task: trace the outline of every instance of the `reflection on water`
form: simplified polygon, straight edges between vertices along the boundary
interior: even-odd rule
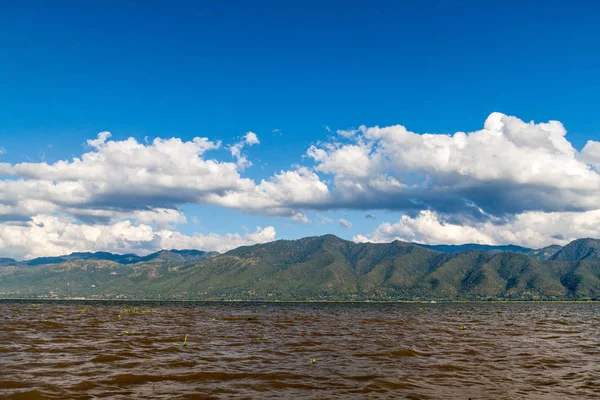
[[[489,399],[493,398],[530,399],[600,398],[600,304],[479,304],[367,304],[127,303],[93,302],[38,303],[0,302],[0,397],[73,399],[106,398],[200,399],[213,398],[333,398]]]

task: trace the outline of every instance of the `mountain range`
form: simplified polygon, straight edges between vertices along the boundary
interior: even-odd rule
[[[165,250],[145,256],[130,254],[121,255],[104,252],[92,253],[78,253],[57,257],[47,257],[18,262],[12,259],[0,258],[0,298],[66,298],[191,300],[214,299],[237,300],[576,300],[596,300],[600,294],[600,239],[578,239],[565,246],[551,246],[541,249],[532,249],[516,246],[494,246],[471,244],[456,246],[426,245],[396,241],[389,243],[355,243],[330,235],[294,240],[280,240],[269,243],[240,247],[222,254],[195,250]]]

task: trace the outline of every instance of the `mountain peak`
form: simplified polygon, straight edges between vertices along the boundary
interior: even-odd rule
[[[561,261],[576,261],[589,260],[600,261],[600,240],[592,238],[582,238],[572,241],[553,255],[552,260]]]

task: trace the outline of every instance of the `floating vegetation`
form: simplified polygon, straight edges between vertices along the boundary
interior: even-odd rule
[[[262,339],[264,339],[262,340],[267,339],[267,336],[265,335],[264,334]]]
[[[312,358],[310,358],[309,361],[310,364],[316,364],[316,359]]]
[[[217,322],[219,320],[217,318],[213,317],[211,321],[213,322]]]
[[[187,339],[188,335],[186,334],[184,338],[183,346],[184,344],[184,346],[187,345]]]
[[[458,328],[459,326],[459,330],[465,330],[468,328],[464,325],[459,325]]]
[[[128,334],[130,333],[126,330],[124,330],[123,332],[124,334]]]
[[[122,320],[122,318],[120,314],[117,315],[117,320],[120,320],[118,321]]]
[[[87,312],[88,310],[88,308],[84,308],[86,307],[82,308],[78,308],[77,311],[77,312],[84,313],[82,312]]]
[[[421,307],[418,308],[419,311],[423,311],[423,308]]]
[[[135,313],[133,314],[142,313],[148,313],[153,311],[149,309],[140,310],[138,309],[122,309],[121,312],[126,313]]]
[[[501,310],[497,310],[497,313],[501,313],[504,311]]]

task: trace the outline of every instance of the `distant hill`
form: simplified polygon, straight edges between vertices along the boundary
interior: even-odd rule
[[[470,250],[479,250],[493,253],[510,252],[524,254],[536,259],[545,260],[550,259],[556,252],[562,248],[561,246],[553,245],[540,249],[534,249],[513,245],[494,245],[476,244],[472,243],[459,245],[430,245],[415,243],[413,244],[429,249],[442,252],[451,253],[458,253]]]
[[[17,261],[11,258],[0,258],[0,266],[4,266],[13,265],[17,264]]]
[[[48,265],[81,260],[101,260],[112,261],[124,265],[142,262],[158,261],[173,262],[191,262],[203,260],[214,256],[220,253],[215,252],[206,252],[198,250],[163,250],[144,256],[139,256],[135,254],[115,254],[107,252],[77,252],[66,255],[54,257],[41,257],[26,261],[20,262],[7,258],[6,259],[0,258],[0,265],[2,265],[2,260],[7,260],[6,264],[15,265],[13,264],[32,266]]]
[[[442,252],[455,253],[471,250],[480,250],[490,252],[507,252],[524,253],[528,253],[532,251],[532,249],[514,245],[500,245],[498,246],[481,244],[477,244],[469,243],[471,244],[453,245],[430,245],[414,243],[419,246],[438,251]]]
[[[596,239],[587,238],[575,240],[564,247],[553,255],[552,260],[561,261],[583,261],[583,260],[599,262],[600,260],[600,240]]]
[[[71,260],[36,267],[12,266],[0,270],[0,297],[73,297],[151,299],[222,299],[237,300],[258,299],[281,300],[497,300],[597,299],[600,295],[600,263],[594,257],[597,241],[573,242],[553,255],[553,260],[536,259],[524,252],[469,249],[457,252],[442,252],[419,245],[397,241],[390,243],[355,243],[330,235],[292,240],[280,240],[269,243],[241,247],[219,255],[192,250],[157,252],[137,262],[119,262],[98,257],[78,256]],[[552,254],[553,249],[537,249],[543,254]]]
[[[218,255],[220,253],[214,252],[208,252],[197,250],[163,250],[143,257],[139,257],[138,262],[148,262],[152,261],[157,262],[176,262],[180,263],[184,262],[201,261]]]

